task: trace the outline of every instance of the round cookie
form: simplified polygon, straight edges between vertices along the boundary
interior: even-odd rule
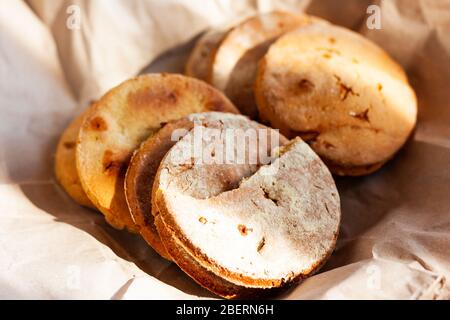
[[[225,31],[219,29],[214,31],[214,29],[206,32],[198,39],[186,63],[185,70],[185,74],[188,76],[193,77],[209,82],[211,81],[212,65],[214,56],[217,49],[225,34]]]
[[[126,202],[124,191],[124,180],[127,167],[133,152],[144,140],[161,128],[163,124],[169,121],[181,118],[191,113],[209,111],[238,112],[224,95],[202,81],[175,74],[149,74],[134,78],[123,83],[110,91],[91,107],[86,115],[80,130],[77,144],[76,157],[77,168],[82,186],[89,198],[105,216],[107,221],[114,227],[120,229],[126,227],[132,231],[137,231]]]
[[[86,195],[81,185],[76,167],[76,161],[75,156],[76,152],[76,143],[79,131],[84,115],[84,113],[75,118],[64,131],[59,140],[58,145],[56,150],[54,168],[56,177],[58,182],[72,199],[80,205],[94,209],[96,208]]]
[[[263,57],[270,45],[276,38],[289,31],[300,26],[306,25],[314,21],[318,22],[319,19],[304,15],[300,15],[284,12],[275,11],[269,13],[257,15],[246,20],[237,25],[226,34],[217,49],[213,60],[211,82],[214,86],[224,91],[229,98],[238,108],[243,113],[256,120],[258,113],[253,92],[253,88],[258,62]]]
[[[333,173],[340,175],[361,175],[371,173],[379,168],[394,155],[405,142],[415,126],[417,111],[417,104],[414,92],[409,85],[404,71],[378,46],[356,33],[346,29],[328,24],[312,24],[295,30],[281,37],[272,45],[259,65],[255,87],[255,95],[261,119],[291,138],[297,135],[306,140],[325,162]]]
[[[125,192],[126,198],[130,212],[134,221],[138,227],[140,233],[150,246],[156,250],[162,257],[171,260],[170,256],[167,252],[160,238],[155,225],[152,213],[151,198],[151,193],[154,180],[157,170],[161,161],[167,152],[183,135],[188,133],[194,126],[194,122],[218,120],[227,118],[228,114],[217,112],[202,113],[193,114],[181,119],[169,122],[165,125],[153,135],[148,138],[134,153],[127,170],[125,180]]]
[[[298,138],[277,150],[270,164],[253,163],[201,164],[189,154],[196,133],[192,130],[171,148],[161,163],[153,187],[153,211],[159,234],[173,240],[164,242],[174,261],[188,274],[207,289],[217,293],[203,278],[209,273],[237,286],[239,292],[226,292],[225,297],[242,295],[245,290],[264,290],[283,287],[315,272],[326,260],[334,249],[340,221],[339,197],[331,175],[323,163],[305,143]],[[253,122],[237,120],[223,120],[218,126],[208,123],[206,127],[218,129],[224,134],[216,135],[220,139],[203,141],[203,150],[211,150],[211,144],[221,150],[228,150],[235,154],[238,144],[230,146],[225,138],[225,129],[255,129]],[[181,251],[183,257],[178,257],[176,248]],[[196,261],[190,266],[189,259]]]

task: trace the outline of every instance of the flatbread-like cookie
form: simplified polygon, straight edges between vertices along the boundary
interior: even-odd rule
[[[161,128],[164,123],[181,118],[189,114],[198,112],[211,111],[238,112],[229,100],[217,90],[203,82],[195,79],[173,74],[149,74],[126,81],[103,96],[87,113],[80,130],[76,154],[77,168],[83,188],[89,198],[105,216],[107,221],[114,227],[120,229],[126,227],[132,231],[137,231],[126,202],[124,191],[124,180],[127,167],[133,152],[144,140]]]
[[[313,151],[301,139],[296,139],[279,149],[278,155],[267,165],[248,163],[207,164],[198,163],[197,158],[191,156],[195,132],[191,131],[172,147],[161,162],[153,187],[153,210],[160,235],[169,240],[164,242],[174,261],[189,275],[206,288],[225,297],[235,297],[243,294],[246,290],[264,290],[283,287],[315,272],[326,260],[334,249],[340,221],[339,197],[333,180],[327,168]],[[224,130],[231,128],[235,130],[256,128],[253,122],[237,120],[224,120],[218,125],[208,123],[206,127],[222,130],[217,140],[204,139],[203,150],[228,150],[235,154],[239,144],[230,145]],[[230,292],[218,292],[204,278],[208,272],[238,287],[229,287]],[[178,258],[177,248],[183,256]],[[190,266],[189,259],[196,261]]]
[[[319,20],[319,19],[304,15],[300,15],[284,12],[275,11],[269,13],[257,15],[246,20],[237,25],[233,28],[225,35],[217,49],[214,56],[212,67],[211,83],[216,87],[224,91],[229,98],[238,108],[242,113],[248,115],[253,119],[257,119],[258,113],[253,92],[254,82],[256,75],[258,61],[263,57],[271,43],[283,34],[293,29]],[[320,23],[325,23],[322,19]]]
[[[402,68],[396,63],[379,47],[355,32],[329,24],[311,24],[291,32],[281,37],[272,45],[259,66],[255,87],[255,95],[261,119],[289,137],[300,136],[310,144],[335,174],[342,175],[362,175],[375,171],[393,156],[405,142],[415,126],[417,111],[417,104],[415,95]]]
[[[153,135],[148,138],[134,153],[127,170],[125,181],[125,194],[129,209],[134,221],[138,227],[140,233],[150,246],[156,250],[161,256],[171,261],[171,258],[164,246],[157,231],[152,213],[151,198],[152,187],[157,170],[161,161],[169,149],[180,139],[194,127],[194,122],[209,121],[224,119],[228,117],[228,114],[217,112],[210,112],[193,114],[181,119],[169,122]]]
[[[94,209],[97,209],[88,198],[81,185],[76,167],[76,144],[80,127],[83,121],[84,113],[82,113],[73,120],[65,130],[61,136],[58,144],[55,156],[55,163],[54,165],[55,175],[59,183],[71,198],[80,205]]]

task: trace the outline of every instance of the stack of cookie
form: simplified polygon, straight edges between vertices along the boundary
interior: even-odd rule
[[[186,72],[190,76],[202,79],[223,90],[242,113],[278,129],[289,138],[298,136],[305,140],[322,159],[334,174],[359,176],[374,172],[390,159],[406,141],[415,126],[417,113],[416,97],[402,68],[375,44],[356,33],[317,18],[280,12],[274,12],[250,18],[227,30],[206,32],[198,41],[187,63]]]
[[[81,205],[99,210],[111,226],[140,234],[152,248],[165,258],[175,263],[199,284],[220,296],[228,298],[257,297],[272,293],[314,273],[323,265],[334,249],[340,222],[339,196],[330,172],[345,175],[362,175],[378,169],[401,147],[414,127],[416,116],[416,101],[403,70],[375,45],[358,35],[317,18],[280,12],[251,17],[232,28],[208,32],[198,40],[186,67],[189,77],[175,74],[150,74],[131,79],[112,89],[74,120],[62,135],[56,153],[55,170],[57,179],[70,196]]]
[[[62,186],[80,204],[98,209],[113,227],[138,233],[163,257],[174,262],[198,283],[222,297],[257,297],[286,286],[316,271],[326,260],[334,249],[340,221],[339,197],[331,175],[318,156],[300,139],[288,140],[277,131],[237,114],[237,110],[222,93],[205,83],[195,79],[173,74],[151,74],[132,79],[111,90],[73,122],[61,137],[56,156],[56,175]],[[243,149],[243,157],[234,157]],[[231,131],[232,139],[226,138]]]

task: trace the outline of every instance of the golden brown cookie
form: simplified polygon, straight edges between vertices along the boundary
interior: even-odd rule
[[[159,234],[163,237],[163,242],[175,262],[190,276],[206,288],[224,297],[238,297],[248,290],[253,293],[270,289],[281,288],[313,273],[324,263],[334,249],[340,221],[339,197],[331,175],[326,167],[311,149],[300,139],[294,140],[274,153],[269,164],[247,162],[201,163],[190,152],[196,131],[192,130],[170,149],[160,164],[153,188],[153,210]],[[244,132],[265,127],[250,121],[236,117],[222,120],[218,123],[208,122],[201,125],[208,129],[218,129],[221,133],[214,139],[205,138],[202,142],[203,150],[229,150],[234,154],[239,153],[240,144],[232,143],[227,138],[226,129]],[[265,146],[258,137],[256,152],[272,150],[270,144]],[[232,285],[218,290],[216,286],[222,286],[213,277],[217,277]],[[265,128],[266,132],[277,134],[273,129]],[[250,153],[245,159],[253,159]],[[213,158],[218,157],[218,153],[214,152]],[[280,137],[281,145],[284,139]]]
[[[82,188],[76,168],[76,161],[75,156],[76,144],[80,127],[83,120],[84,113],[74,119],[61,135],[57,148],[55,156],[55,163],[54,165],[55,175],[58,181],[63,188],[72,199],[79,204],[94,209],[96,209]]]
[[[107,221],[116,228],[121,229],[125,227],[132,231],[137,231],[126,202],[124,191],[124,180],[127,167],[133,152],[144,140],[161,128],[164,123],[181,118],[191,113],[207,111],[221,111],[238,112],[224,95],[202,81],[175,74],[149,74],[131,79],[112,89],[93,105],[86,115],[80,130],[77,145],[76,158],[77,168],[83,188],[89,198],[105,216]]]
[[[212,64],[211,84],[223,91],[238,108],[243,113],[256,120],[258,114],[253,93],[253,88],[258,62],[266,52],[271,43],[283,34],[297,27],[308,24],[319,19],[304,15],[300,15],[284,12],[275,11],[268,13],[254,16],[240,23],[230,30],[223,38],[215,52]]]
[[[281,37],[272,45],[259,66],[255,88],[255,95],[261,118],[275,128],[279,128],[288,137],[300,136],[309,143],[335,174],[342,175],[362,175],[375,171],[388,161],[405,142],[415,126],[417,110],[416,98],[401,67],[396,63],[378,46],[356,33],[346,29],[328,24],[311,24],[291,32]]]

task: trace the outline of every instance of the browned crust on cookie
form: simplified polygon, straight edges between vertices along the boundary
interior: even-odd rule
[[[164,222],[164,224],[171,232],[171,236],[175,238],[178,243],[182,244],[184,251],[204,269],[227,281],[236,285],[251,288],[257,288],[261,289],[268,288],[281,288],[286,286],[312,274],[320,268],[328,257],[333,252],[337,236],[337,231],[330,240],[331,242],[330,246],[327,245],[327,251],[320,254],[320,259],[300,272],[295,274],[293,273],[286,278],[278,278],[274,279],[268,278],[263,279],[247,276],[243,274],[231,271],[221,266],[206,255],[198,248],[185,236],[184,232],[174,219],[171,213],[174,210],[168,204],[162,191],[158,188],[162,163],[155,180],[152,193],[153,209],[153,214]],[[194,277],[198,276],[194,271],[190,275]],[[320,165],[320,160],[316,159],[317,164]],[[173,256],[175,262],[177,257]],[[289,145],[285,150],[289,150]],[[245,193],[250,197],[250,193]],[[331,179],[330,175],[327,179]]]
[[[168,123],[154,135],[150,137],[135,151],[128,168],[125,179],[125,194],[129,209],[134,221],[139,227],[141,236],[146,240],[148,244],[164,258],[171,260],[170,256],[165,249],[158,234],[151,211],[151,191],[155,174],[159,166],[160,162],[166,153],[175,142],[166,138],[162,131],[166,133],[170,134],[175,127],[173,123]],[[185,120],[176,121],[176,123],[190,124],[192,122]]]
[[[323,159],[325,164],[327,165],[331,172],[332,172],[336,175],[341,176],[361,176],[370,174],[375,172],[381,168],[388,160],[381,162],[373,164],[370,164],[362,166],[352,166],[346,167],[341,165],[337,165],[325,159]]]
[[[155,225],[167,251],[171,257],[175,257],[173,260],[181,269],[197,283],[203,287],[217,295],[227,299],[234,299],[257,298],[263,297],[270,294],[271,290],[263,289],[248,288],[229,282],[223,278],[218,276],[204,268],[186,251],[181,243],[173,236],[173,232],[166,226],[159,215],[155,219]]]
[[[58,182],[72,199],[79,204],[89,208],[96,209],[93,203],[88,198],[81,185],[76,167],[76,145],[79,129],[83,121],[84,115],[86,113],[82,113],[75,118],[64,131],[61,136],[58,143],[55,155],[54,171]]]
[[[171,140],[169,137],[175,129],[184,129],[189,130],[193,127],[193,123],[185,118],[177,121],[168,123],[154,135],[141,144],[140,148],[135,151],[127,171],[125,181],[125,193],[127,202],[133,219],[140,229],[140,233],[150,246],[156,250],[162,257],[171,260],[170,256],[167,252],[158,234],[152,213],[151,194],[153,183],[159,165],[166,153],[176,142]]]

